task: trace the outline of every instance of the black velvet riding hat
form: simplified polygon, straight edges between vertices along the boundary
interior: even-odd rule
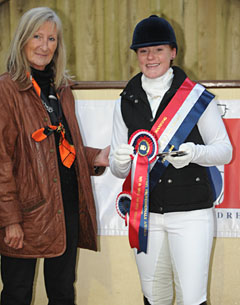
[[[138,48],[143,47],[158,45],[165,45],[167,44],[177,49],[176,37],[173,29],[169,22],[163,18],[159,17],[156,15],[152,15],[149,17],[144,19],[137,24],[133,33],[132,43],[130,48],[136,51]]]

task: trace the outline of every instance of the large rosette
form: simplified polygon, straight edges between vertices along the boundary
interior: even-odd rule
[[[158,141],[156,135],[156,134],[151,131],[143,130],[138,130],[132,134],[129,140],[129,144],[133,146],[134,148],[134,154],[138,154],[142,156],[147,156],[150,163],[151,163],[156,159],[158,152]]]

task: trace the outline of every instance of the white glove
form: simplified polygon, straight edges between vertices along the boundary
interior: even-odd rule
[[[186,143],[180,144],[179,151],[183,151],[187,154],[182,156],[177,156],[175,157],[170,155],[165,157],[165,161],[166,160],[170,163],[177,169],[182,168],[188,165],[193,159],[195,152],[195,144],[190,142]]]
[[[131,160],[131,155],[132,155],[134,151],[134,147],[130,145],[126,144],[121,144],[113,153],[115,165],[117,166],[120,171],[124,171],[130,168],[132,159]]]

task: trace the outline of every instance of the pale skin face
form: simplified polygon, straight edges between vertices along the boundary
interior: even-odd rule
[[[38,70],[44,70],[46,66],[50,63],[54,55],[55,51],[57,47],[57,33],[56,24],[50,21],[45,21],[47,22],[43,23],[30,39],[29,39],[24,48],[25,54],[30,66]]]
[[[168,45],[157,45],[159,46],[154,46],[144,47],[137,49],[137,57],[139,66],[143,74],[147,77],[153,79],[161,76],[165,74],[169,68],[170,67],[170,63],[176,56],[176,48],[172,48]]]

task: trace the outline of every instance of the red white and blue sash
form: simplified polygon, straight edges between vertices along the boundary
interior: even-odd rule
[[[144,130],[138,130],[129,138],[129,144],[134,146],[134,151],[132,168],[123,185],[123,191],[118,195],[116,205],[119,215],[124,218],[127,224],[127,214],[129,211],[129,240],[131,248],[137,248],[139,252],[147,252],[148,224],[149,194],[165,170],[169,163],[165,160],[160,158],[156,161],[158,152],[177,150],[190,133],[209,104],[215,96],[210,93],[201,85],[193,82],[187,77],[158,119],[150,131]]]

